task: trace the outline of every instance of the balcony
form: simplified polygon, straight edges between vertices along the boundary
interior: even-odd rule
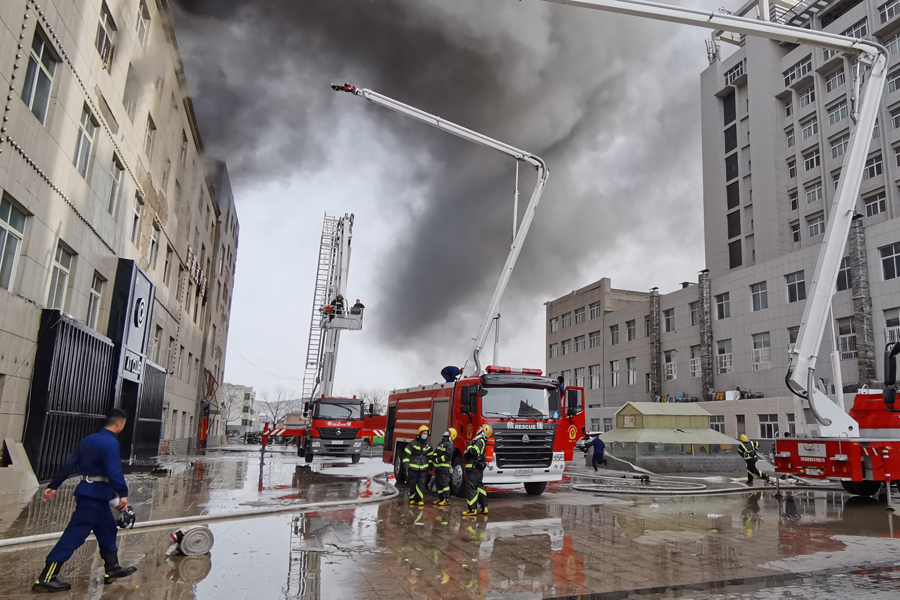
[[[716,355],[717,373],[721,375],[733,373],[733,353],[725,353]]]
[[[900,342],[900,326],[894,326],[884,328],[885,344],[897,342]]]
[[[856,334],[847,334],[838,336],[838,347],[841,360],[855,360],[858,356],[857,349]]]
[[[690,361],[690,378],[697,378],[701,377],[702,368],[701,363],[701,358],[692,358]]]
[[[753,370],[765,370],[771,368],[771,348],[767,347],[763,348],[756,348],[752,350],[752,360]]]

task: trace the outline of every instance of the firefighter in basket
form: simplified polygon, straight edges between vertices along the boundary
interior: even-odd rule
[[[433,450],[428,441],[430,431],[428,425],[421,425],[415,440],[406,445],[403,462],[407,472],[407,479],[409,487],[409,497],[410,505],[417,504],[424,507],[424,491],[427,487],[427,480],[430,467],[430,461]]]
[[[465,464],[465,472],[467,483],[467,498],[468,508],[462,516],[476,516],[480,507],[482,514],[488,514],[487,494],[483,484],[483,473],[487,463],[487,454],[488,440],[492,434],[492,429],[490,425],[484,424],[466,448],[464,456]]]
[[[440,506],[449,505],[450,491],[451,465],[451,459],[454,448],[453,441],[457,436],[457,430],[450,428],[443,432],[442,439],[440,443],[434,447],[431,463],[434,468],[436,483],[435,488],[439,498],[433,503]]]

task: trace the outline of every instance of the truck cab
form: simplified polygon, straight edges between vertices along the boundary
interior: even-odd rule
[[[345,457],[349,456],[354,464],[359,462],[361,452],[364,446],[363,429],[366,414],[364,404],[359,398],[321,397],[304,404],[304,414],[309,420],[304,436],[298,440],[298,454],[304,457],[307,463],[311,463],[315,455]]]

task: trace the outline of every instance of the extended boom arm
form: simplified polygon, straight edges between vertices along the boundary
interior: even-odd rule
[[[636,0],[544,0],[550,2],[696,26],[714,30],[768,38],[776,41],[815,46],[845,52],[870,68],[856,117],[856,127],[851,133],[847,152],[809,292],[795,348],[791,353],[791,360],[786,380],[792,392],[798,396],[803,418],[799,420],[798,434],[859,437],[858,423],[814,386],[814,374],[817,355],[829,316],[829,310],[835,289],[837,275],[844,251],[861,184],[864,166],[885,82],[888,53],[884,47],[869,41],[743,17]]]
[[[539,157],[509,145],[392,99],[367,89],[359,89],[346,82],[343,86],[331,84],[334,90],[346,92],[362,97],[379,105],[395,111],[479,145],[492,149],[517,160],[526,162],[536,169],[538,176],[537,182],[511,246],[510,251],[488,307],[475,339],[472,355],[476,375],[482,374],[481,352],[486,342],[492,321],[496,315],[504,292],[515,265],[549,176],[549,172],[545,162]]]

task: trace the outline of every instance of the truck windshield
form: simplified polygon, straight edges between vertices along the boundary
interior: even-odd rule
[[[357,403],[330,403],[322,401],[317,403],[316,418],[347,420],[360,420],[362,417],[362,405]]]
[[[484,390],[486,394],[481,399],[483,416],[491,417],[522,418],[552,418],[551,404],[558,404],[557,391],[552,389],[540,388],[492,387],[485,386]]]

